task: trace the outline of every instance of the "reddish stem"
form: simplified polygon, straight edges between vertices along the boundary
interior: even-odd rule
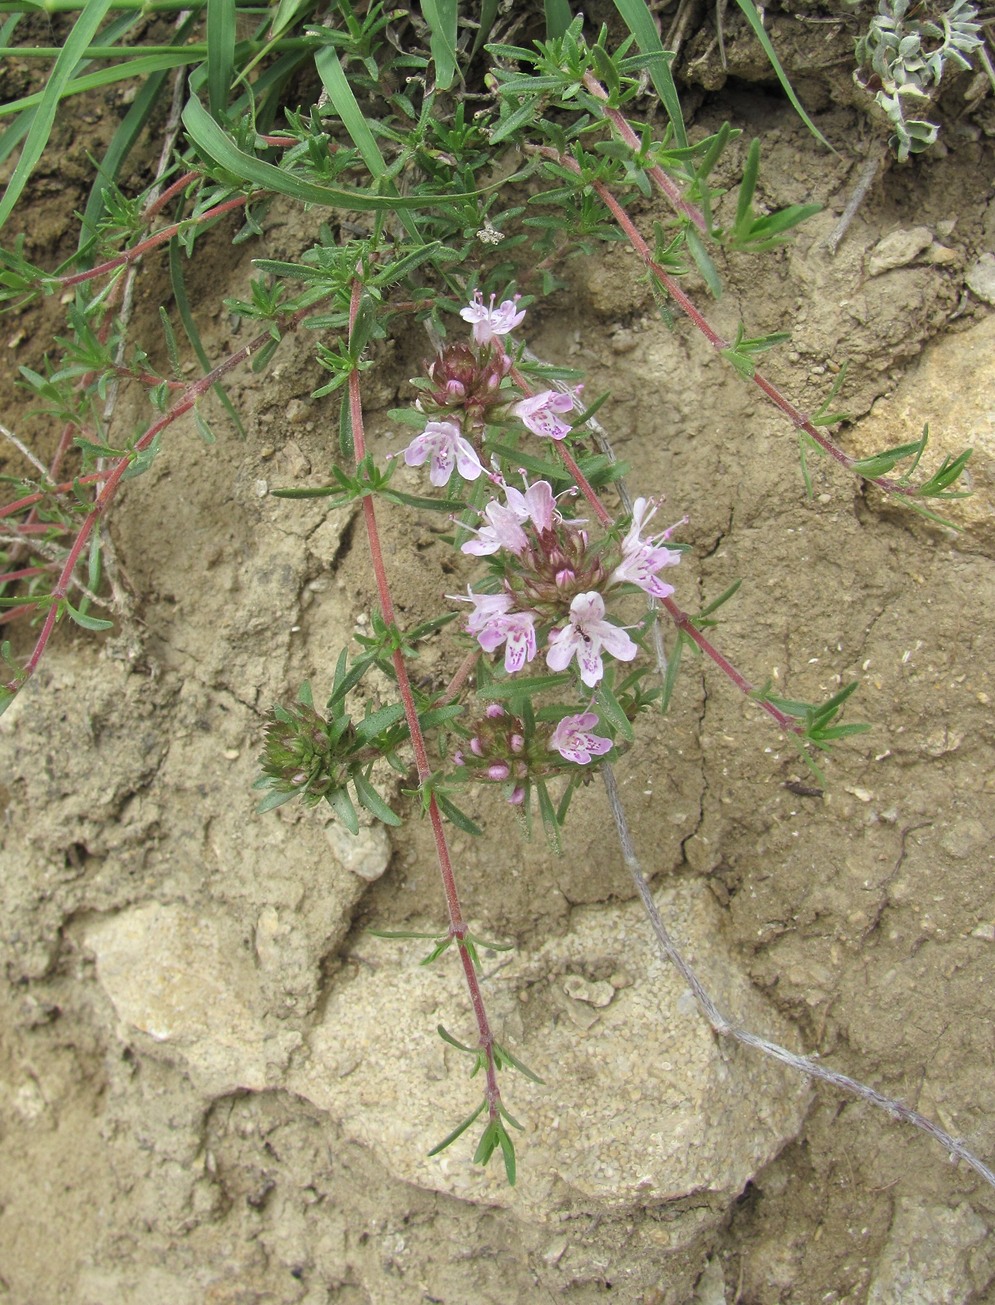
[[[673,277],[654,260],[649,246],[623,208],[602,182],[589,182],[625,233],[634,249],[656,280],[717,351],[727,350],[732,346],[716,332]],[[790,421],[847,470],[852,470],[859,460],[848,455],[834,443],[771,382],[757,370],[753,370],[752,381]],[[883,491],[908,497],[916,497],[916,488],[886,477],[864,477]],[[582,170],[573,159],[562,155],[550,147],[538,147],[538,152],[582,177]]]
[[[10,583],[19,579],[28,578],[32,576],[42,574],[51,569],[51,566],[30,566],[0,574],[0,585]]]
[[[196,217],[184,219],[158,232],[128,249],[123,253],[86,271],[68,276],[53,278],[54,283],[66,287],[71,287],[102,276],[120,267],[133,262],[144,254],[166,242],[181,231],[193,225],[199,225],[245,205],[249,196],[240,196],[216,206]]]
[[[701,211],[684,199],[679,187],[663,170],[659,165],[653,165],[646,170],[649,176],[678,212],[689,218],[702,233],[707,232],[707,224]],[[642,148],[639,138],[621,113],[608,105],[607,92],[591,73],[587,71],[582,78],[586,89],[603,104],[605,116],[609,119],[619,136],[637,153]]]
[[[494,1040],[475,967],[465,940],[468,932],[464,919],[443,820],[435,796],[431,793],[428,808],[449,915],[449,936],[456,941],[477,1026],[480,1046],[486,1058],[486,1095],[491,1119],[497,1119],[500,1096],[493,1048]],[[431,775],[427,748],[418,716],[408,671],[401,651],[396,648],[392,654],[393,665],[409,731],[419,782],[424,785]],[[396,617],[381,546],[373,497],[368,494],[363,497],[362,504],[372,564],[383,616],[388,625],[396,627]],[[348,392],[355,461],[358,465],[365,456],[365,435],[360,386],[360,374],[357,368],[350,374]],[[362,296],[362,283],[357,279],[353,284],[350,306],[350,343],[354,331]]]
[[[0,614],[0,624],[4,624],[36,610],[35,605],[31,603],[8,609]],[[12,683],[5,687],[13,689],[16,686]]]
[[[197,171],[188,171],[163,191],[146,209],[144,215],[147,221],[151,221],[171,200],[179,194],[193,181],[198,179],[202,174]]]
[[[133,456],[121,457],[110,469],[79,478],[62,488],[71,490],[75,484],[103,483],[70,549],[57,581],[50,596],[52,601],[31,655],[20,679],[7,682],[5,687],[15,693],[32,676],[48,644],[61,607],[61,601],[67,595],[73,574],[94,527],[115,496],[123,477],[133,461]],[[136,453],[148,449],[158,435],[184,414],[225,375],[243,363],[272,340],[271,332],[265,331],[258,335],[204,376],[191,383],[173,406],[146,430],[134,446]],[[279,324],[284,331],[294,329],[317,305],[311,304],[282,319]],[[38,501],[44,494],[28,496],[17,505],[8,505],[4,512]]]
[[[660,600],[675,623],[726,675],[747,697],[754,697],[754,687],[710,642],[696,627],[689,616],[670,598]],[[804,730],[791,718],[765,699],[757,697],[753,700],[778,723],[780,727],[789,732],[803,734]]]

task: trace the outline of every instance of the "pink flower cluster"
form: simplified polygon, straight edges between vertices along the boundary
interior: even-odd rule
[[[478,290],[472,303],[461,310],[461,317],[473,326],[473,342],[481,352],[477,372],[464,362],[458,378],[445,379],[433,398],[450,409],[464,396],[469,400],[473,396],[468,390],[468,378],[473,374],[488,381],[492,392],[511,365],[501,346],[501,337],[506,336],[524,319],[525,311],[517,309],[518,295],[495,306],[494,294],[486,306]],[[484,470],[477,453],[467,438],[465,430],[454,420],[430,420],[423,431],[413,439],[404,451],[405,463],[411,467],[430,463],[430,482],[437,487],[446,486],[455,468],[465,480],[476,480]],[[561,417],[571,412],[582,387],[571,393],[548,390],[518,400],[506,410],[534,434],[560,441],[570,433],[571,428]],[[444,353],[428,369],[430,378],[436,382],[445,371],[448,355]],[[472,361],[475,355],[465,346],[451,346],[449,352],[461,351]],[[489,407],[500,397],[494,392],[487,395],[486,402]]]
[[[462,545],[465,553],[486,557],[506,550],[515,560],[513,566],[527,575],[537,573],[545,562],[547,574],[553,573],[552,592],[568,589],[578,578],[569,566],[556,570],[562,542],[553,529],[555,523],[586,545],[586,534],[578,529],[579,523],[561,521],[549,482],[538,481],[523,492],[506,485],[504,503],[493,498],[483,510],[484,525],[476,529],[476,538]],[[565,622],[555,621],[548,633],[545,659],[548,669],[560,673],[576,660],[581,682],[591,689],[603,679],[605,653],[624,663],[635,659],[639,648],[624,629],[607,619],[605,599],[600,588],[573,593]],[[542,618],[534,606],[522,603],[520,591],[506,582],[500,593],[477,593],[468,587],[468,600],[474,608],[465,627],[487,653],[505,647],[504,665],[510,675],[536,659],[539,645],[537,623]],[[634,585],[655,598],[670,596],[674,588],[658,579],[658,570],[679,563],[680,553],[663,545],[674,528],[643,539],[641,532],[657,510],[640,497],[634,505],[632,524],[621,544],[621,559],[602,586],[605,592],[622,585]]]

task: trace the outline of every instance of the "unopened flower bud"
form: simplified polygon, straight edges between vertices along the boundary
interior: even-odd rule
[[[487,774],[490,779],[496,781],[506,780],[510,774],[510,768],[507,763],[501,762],[491,764],[487,769]]]
[[[514,805],[519,805],[524,801],[525,793],[524,787],[517,785],[507,799],[508,803]]]
[[[510,740],[511,751],[517,754],[523,752],[525,745],[525,738],[520,734],[516,733],[511,735]]]
[[[480,737],[474,736],[470,741],[470,750],[477,756],[483,756],[484,752]]]

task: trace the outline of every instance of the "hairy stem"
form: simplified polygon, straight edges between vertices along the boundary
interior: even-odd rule
[[[457,946],[477,1026],[480,1047],[485,1057],[486,1094],[490,1119],[498,1119],[500,1098],[494,1052],[494,1039],[471,953],[466,943],[468,928],[464,919],[444,823],[434,794],[430,794],[428,809],[449,916],[449,933]],[[392,661],[409,731],[419,781],[423,786],[431,777],[431,767],[407,669],[401,649],[395,648],[392,653]],[[383,617],[390,627],[396,627],[396,616],[381,546],[373,496],[368,494],[361,499],[370,552]],[[349,408],[356,464],[361,463],[366,453],[359,369],[354,369],[349,376]],[[350,307],[349,332],[351,342],[362,299],[362,285],[358,278],[353,283]]]
[[[602,200],[659,286],[665,291],[718,353],[727,350],[732,346],[710,324],[676,280],[653,258],[651,249],[622,206],[603,183],[595,180],[589,183]],[[859,461],[841,449],[758,370],[754,370],[752,381],[782,413],[831,457],[850,472]],[[919,493],[915,487],[887,477],[861,477],[887,493],[914,499]],[[534,147],[541,154],[582,178],[582,170],[575,160],[547,146]]]
[[[3,687],[15,694],[32,676],[49,642],[61,609],[61,601],[68,594],[74,572],[93,529],[116,495],[125,474],[134,461],[133,453],[119,459],[110,469],[79,478],[62,486],[26,497],[0,511],[4,515],[38,501],[51,492],[70,492],[79,484],[100,484],[91,509],[85,518],[70,549],[55,586],[48,598],[49,608],[32,652],[19,679],[8,681]],[[147,450],[161,433],[194,407],[196,403],[221,378],[245,362],[272,340],[271,332],[265,331],[217,365],[213,370],[189,385],[173,405],[146,430],[133,447],[136,454]],[[282,330],[293,330],[314,308],[313,303],[281,320],[279,324]]]

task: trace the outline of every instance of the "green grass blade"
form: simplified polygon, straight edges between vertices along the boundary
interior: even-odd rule
[[[544,0],[544,10],[547,38],[552,39],[562,37],[570,26],[573,18],[568,0]]]
[[[36,110],[32,108],[28,108],[12,123],[5,130],[0,138],[0,164],[4,163],[9,156],[20,144],[30,129]]]
[[[48,143],[63,90],[86,49],[90,44],[111,4],[111,0],[90,0],[73,27],[54,65],[37,110],[26,136],[20,157],[0,204],[0,228],[4,225],[13,210]]]
[[[836,152],[809,117],[797,97],[772,45],[753,0],[736,0],[761,46],[791,104],[802,121],[813,135],[830,150]]]
[[[59,92],[59,98],[63,99],[82,92],[101,88],[134,77],[144,77],[159,71],[200,62],[200,55],[181,48],[168,53],[136,58],[127,62],[79,76],[66,83]],[[0,116],[10,116],[41,105],[47,90],[40,92],[0,105]]]
[[[678,148],[687,148],[688,140],[676,87],[670,68],[670,56],[664,52],[654,21],[645,0],[614,0],[616,9],[635,39],[642,54],[655,54],[663,56],[654,60],[649,69],[651,79],[663,105],[673,128]]]
[[[338,55],[333,47],[325,46],[315,55],[315,66],[330,102],[361,156],[371,174],[376,180],[387,172],[387,165],[365,117],[356,100],[340,62]]]
[[[308,10],[313,7],[313,0],[279,0],[276,12],[271,21],[270,26],[271,40],[275,40]]]
[[[206,24],[208,100],[211,116],[220,121],[226,109],[233,76],[236,28],[234,0],[207,0],[207,20]]]
[[[437,196],[373,195],[369,190],[321,185],[249,154],[238,148],[205,109],[196,96],[192,96],[183,110],[183,122],[192,142],[203,155],[245,185],[279,193],[306,204],[359,211],[388,211],[426,207],[440,202]],[[473,198],[468,194],[457,194],[454,199]]]
[[[489,40],[492,27],[497,17],[499,5],[498,0],[481,0],[479,15],[479,28],[471,52],[471,60],[476,55],[485,43]]]
[[[422,0],[422,13],[430,29],[430,50],[436,73],[435,80],[440,91],[449,89],[456,77],[457,65],[457,54],[456,50],[458,6],[456,0]]]
[[[169,266],[171,286],[176,306],[185,334],[205,373],[209,372],[214,365],[203,346],[186,290],[179,241],[174,239],[169,242]],[[237,411],[223,386],[218,382],[212,389],[231,418],[240,438],[245,439],[246,433]]]
[[[385,175],[387,166],[376,140],[356,100],[336,52],[333,47],[325,47],[315,56],[315,65],[330,102],[361,156],[372,177],[377,181]],[[400,213],[401,220],[408,234],[417,242],[422,241],[417,225],[408,214]],[[390,191],[396,194],[396,190],[391,184]]]
[[[121,167],[157,106],[167,70],[163,69],[148,75],[141,85],[132,104],[114,135],[98,167],[98,173],[84,210],[79,243],[81,247],[95,235],[97,226],[104,212],[104,190],[107,184],[116,182]],[[176,33],[175,42],[187,54],[191,47],[184,47],[183,42],[196,21],[196,15],[192,14]]]

